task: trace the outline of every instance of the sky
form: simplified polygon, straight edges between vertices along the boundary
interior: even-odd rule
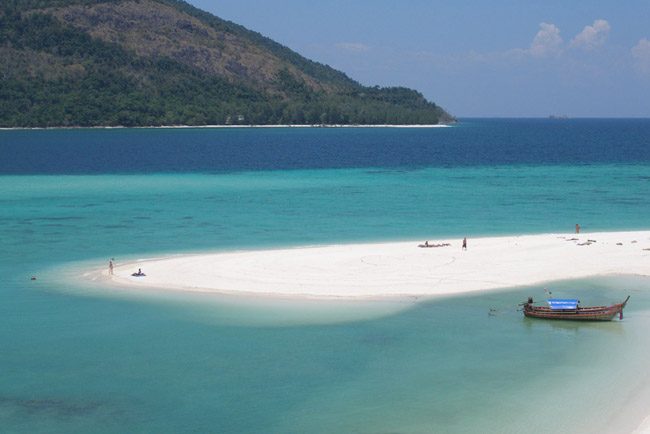
[[[650,0],[460,0],[450,1],[428,0],[333,0],[323,1],[267,0],[185,0],[196,7],[260,33],[286,46],[307,58],[333,67],[366,86],[403,86],[415,89],[456,117],[545,117],[552,115],[575,117],[650,117]]]

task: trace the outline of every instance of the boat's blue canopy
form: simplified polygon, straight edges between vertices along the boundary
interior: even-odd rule
[[[579,300],[575,299],[548,299],[547,303],[550,309],[577,309]]]

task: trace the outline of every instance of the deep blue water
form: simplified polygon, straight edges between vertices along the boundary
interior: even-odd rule
[[[178,432],[289,433],[375,432],[444,433],[565,432],[630,432],[644,414],[649,393],[637,381],[649,374],[647,334],[650,312],[650,283],[643,277],[614,277],[550,283],[556,296],[576,296],[589,304],[632,297],[624,321],[605,324],[555,324],[525,320],[517,311],[489,318],[486,309],[544,295],[541,286],[423,302],[315,302],[307,300],[254,300],[223,296],[151,292],[139,295],[83,280],[84,271],[105,267],[109,257],[121,261],[167,254],[385,240],[420,240],[452,237],[572,231],[577,222],[585,231],[648,230],[650,205],[650,120],[498,120],[469,120],[449,128],[421,129],[385,128],[148,129],[0,131],[0,432],[174,433]]]
[[[542,165],[645,164],[650,162],[648,143],[650,119],[576,119],[562,120],[540,119],[469,119],[451,128],[334,128],[198,129],[56,130],[4,131],[0,136],[3,157],[0,161],[0,174],[124,174],[161,173],[210,173],[271,170],[301,170],[355,168],[412,169],[438,167],[487,167],[503,165]]]

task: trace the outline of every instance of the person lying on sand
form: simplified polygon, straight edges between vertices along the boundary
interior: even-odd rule
[[[144,276],[145,276],[147,275],[140,270],[142,269],[138,269],[138,272],[136,273],[132,273],[131,276],[139,277]]]
[[[424,244],[419,244],[418,247],[423,248],[429,248],[444,247],[452,245],[450,243],[434,244],[429,244],[426,240]]]

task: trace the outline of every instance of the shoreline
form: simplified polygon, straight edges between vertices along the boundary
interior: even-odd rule
[[[442,128],[451,127],[450,123],[440,123],[438,124],[407,124],[403,125],[397,124],[378,124],[374,125],[348,124],[294,124],[272,125],[182,125],[156,126],[71,126],[67,127],[63,126],[55,127],[0,127],[0,131],[40,130],[68,130],[91,129],[101,130],[124,129],[218,129],[263,128]]]
[[[335,299],[424,298],[497,289],[530,286],[552,281],[611,275],[650,275],[650,231],[604,232],[584,234],[543,234],[478,238],[468,240],[468,250],[461,250],[461,240],[453,239],[429,241],[441,247],[418,248],[421,241],[339,245],[184,255],[115,264],[112,277],[107,268],[90,274],[96,277],[98,273],[109,285],[209,293],[276,296],[286,298]],[[138,278],[130,275],[140,269],[147,275]]]

